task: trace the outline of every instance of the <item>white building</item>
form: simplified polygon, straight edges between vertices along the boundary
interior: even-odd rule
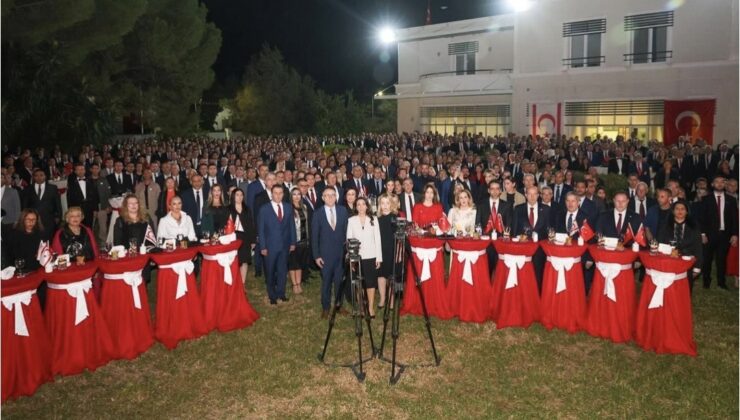
[[[663,140],[665,127],[698,136],[711,126],[711,110],[701,119],[692,107],[700,99],[714,107],[714,141],[727,140],[733,144],[738,142],[738,0],[632,0],[610,1],[578,0],[534,0],[529,10],[508,14],[398,30],[398,81],[395,94],[376,98],[398,100],[398,131],[436,131],[442,133],[481,132],[487,135],[504,134],[508,132],[542,134],[546,132],[584,137],[598,134]],[[677,105],[689,107],[674,117],[675,106],[664,101],[684,101]]]

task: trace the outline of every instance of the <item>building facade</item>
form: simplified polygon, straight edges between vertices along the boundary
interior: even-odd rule
[[[738,0],[624,0],[617,2],[585,0],[534,0],[530,9],[516,13],[403,29],[396,32],[398,43],[398,80],[394,94],[377,98],[398,100],[398,132],[429,131],[451,134],[464,132],[497,135],[509,133],[560,134],[582,138],[598,134],[674,141],[679,134],[738,143]]]

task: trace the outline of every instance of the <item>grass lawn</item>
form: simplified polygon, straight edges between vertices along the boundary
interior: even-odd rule
[[[439,367],[407,368],[397,386],[388,385],[389,365],[375,360],[366,364],[367,380],[360,385],[348,368],[329,368],[317,362],[328,324],[320,320],[319,281],[314,278],[301,296],[292,296],[290,302],[271,308],[266,301],[263,282],[249,274],[247,289],[250,300],[263,317],[253,327],[225,334],[215,332],[199,339],[182,343],[172,352],[157,344],[135,361],[114,361],[94,372],[59,378],[41,387],[35,395],[4,403],[1,414],[8,418],[220,418],[287,417],[442,418],[499,417],[738,418],[738,293],[719,289],[703,290],[699,283],[694,295],[695,336],[699,357],[648,354],[632,344],[618,345],[583,334],[570,335],[536,325],[527,330],[513,329],[496,330],[491,322],[483,325],[433,320],[433,330],[442,362]],[[398,357],[405,361],[426,364],[432,361],[423,324],[418,317],[403,317]],[[352,361],[357,353],[351,317],[338,317],[326,361],[337,363]],[[374,320],[375,337],[380,335],[382,320]],[[150,300],[154,302],[155,283],[149,284]]]

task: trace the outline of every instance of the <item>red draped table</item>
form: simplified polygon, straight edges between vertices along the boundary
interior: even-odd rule
[[[411,247],[411,254],[406,269],[406,283],[401,310],[401,314],[423,315],[422,304],[418,290],[415,282],[414,271],[411,266],[412,260],[420,279],[425,304],[429,315],[442,319],[449,319],[455,316],[448,303],[445,287],[443,248],[444,240],[432,237],[409,236],[408,240]]]
[[[638,345],[646,350],[652,350],[658,353],[684,354],[696,356],[696,344],[693,338],[693,326],[691,300],[687,276],[687,271],[693,267],[694,258],[686,259],[660,255],[652,255],[644,251],[639,254],[640,259],[646,270],[637,313],[635,339]]]
[[[496,240],[493,244],[499,256],[498,262],[494,275],[491,303],[491,318],[496,324],[497,328],[514,327],[527,327],[540,319],[539,297],[534,269],[531,259],[539,247],[537,242],[519,242]]]
[[[634,337],[636,302],[636,291],[633,264],[638,254],[629,249],[621,251],[605,249],[596,245],[589,245],[589,252],[595,263],[593,282],[589,296],[589,300],[586,331],[593,336],[608,339],[615,343],[623,343],[631,341]]]
[[[489,309],[490,305],[491,287],[486,249],[491,244],[490,240],[455,239],[448,242],[451,249],[451,265],[447,288],[447,293],[451,311],[462,321],[481,323],[486,321],[489,317],[490,313]]]
[[[102,311],[108,323],[117,356],[126,359],[132,359],[144,352],[154,343],[146,285],[142,276],[142,271],[148,263],[150,255],[138,255],[116,259],[99,259],[99,268],[103,275],[106,283],[102,289],[101,298]]]
[[[542,292],[540,302],[541,322],[548,330],[555,328],[562,329],[572,334],[586,328],[586,299],[583,270],[580,259],[586,250],[586,246],[570,245],[557,245],[544,240],[539,243],[547,257],[543,275]]]
[[[52,374],[70,375],[79,373],[86,369],[93,370],[118,356],[115,352],[108,325],[93,293],[91,293],[92,283],[91,279],[97,270],[97,261],[92,261],[80,266],[73,265],[65,270],[56,270],[51,273],[43,273],[48,285],[46,304],[44,316],[51,341],[51,362]]]
[[[157,299],[154,334],[155,338],[161,342],[169,349],[174,349],[181,340],[197,338],[208,332],[203,314],[202,304],[196,284],[196,274],[194,270],[193,258],[197,255],[198,251],[197,247],[183,249],[179,248],[171,252],[163,252],[150,254],[151,259],[158,265],[157,282]]]
[[[43,280],[43,269],[21,277],[15,277],[1,282],[2,330],[2,401],[24,395],[32,395],[40,385],[53,379],[51,372],[49,338],[35,290]]]
[[[225,332],[246,327],[258,320],[260,316],[251,306],[245,294],[243,282],[239,270],[237,251],[241,243],[240,239],[228,244],[209,245],[198,248],[203,255],[201,274],[201,296],[206,326],[209,331],[215,329]]]

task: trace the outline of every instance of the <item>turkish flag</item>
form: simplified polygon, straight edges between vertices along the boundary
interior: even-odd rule
[[[643,224],[641,224],[635,236],[635,242],[637,242],[640,246],[645,247],[647,246],[647,243],[645,235],[645,228]]]
[[[626,245],[631,241],[634,239],[634,232],[633,232],[631,224],[628,223],[628,227],[626,232],[625,233],[623,241],[623,244]]]
[[[663,140],[665,145],[670,145],[677,142],[679,136],[688,136],[693,144],[699,138],[704,139],[708,144],[712,144],[713,138],[714,117],[716,105],[716,100],[710,99],[708,100],[680,101],[664,101],[664,125]]]
[[[595,234],[593,230],[589,224],[587,220],[584,220],[583,224],[580,229],[580,235],[584,240],[586,242],[590,241],[594,236]]]

